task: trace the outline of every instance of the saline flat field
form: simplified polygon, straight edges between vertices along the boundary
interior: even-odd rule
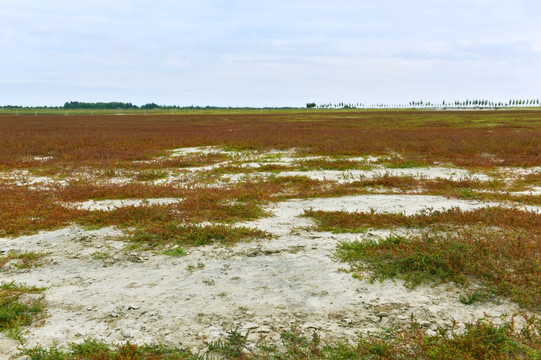
[[[439,359],[541,359],[541,110],[472,111],[354,110],[236,114],[148,115],[0,116],[0,359]]]

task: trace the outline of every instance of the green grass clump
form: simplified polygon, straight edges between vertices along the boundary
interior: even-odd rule
[[[541,236],[525,232],[510,231],[500,232],[460,231],[454,234],[442,235],[428,234],[410,237],[392,236],[378,240],[366,240],[340,243],[335,253],[336,258],[350,264],[353,271],[357,274],[368,271],[372,280],[381,280],[398,278],[404,280],[406,286],[413,288],[423,283],[432,282],[453,282],[466,285],[468,277],[479,281],[497,294],[508,296],[521,305],[534,309],[541,309]]]
[[[133,360],[174,360],[197,359],[187,350],[166,347],[158,345],[147,345],[139,346],[128,343],[126,344],[112,346],[99,341],[87,339],[84,343],[78,344],[72,343],[65,349],[57,347],[46,349],[40,346],[23,350],[23,354],[29,356],[31,360]]]
[[[178,247],[177,248],[169,249],[164,251],[163,254],[174,257],[178,257],[186,255],[186,251],[182,248]]]
[[[20,299],[23,294],[40,294],[44,289],[40,288],[23,286],[13,282],[7,283],[3,281],[0,285],[0,331],[12,330],[16,329],[20,326],[24,326],[30,324],[34,318],[43,311],[43,306],[40,299],[29,302],[21,302]]]
[[[539,233],[541,228],[541,214],[534,212],[502,207],[486,207],[468,211],[455,208],[442,211],[427,210],[421,211],[413,215],[406,215],[402,213],[378,213],[374,211],[367,212],[323,211],[305,210],[304,216],[313,218],[317,224],[316,230],[320,231],[359,232],[358,230],[366,227],[381,228],[398,227],[421,228],[432,226],[448,227],[449,225],[458,226],[478,225],[485,226],[495,226],[513,229],[522,229]]]
[[[250,345],[246,336],[236,331],[231,331],[225,339],[208,343],[206,351],[201,354],[194,354],[190,351],[177,348],[168,348],[157,345],[144,345],[140,346],[129,344],[111,346],[94,340],[87,340],[81,344],[71,344],[65,349],[57,347],[46,349],[38,347],[23,350],[22,354],[29,356],[31,360],[132,360],[136,359],[153,360],[202,360],[219,359],[242,360],[340,360],[363,359],[369,360],[412,359],[446,360],[465,359],[499,360],[514,359],[538,359],[541,355],[541,322],[532,317],[522,329],[516,329],[512,321],[498,325],[480,320],[474,323],[467,324],[463,332],[456,331],[452,326],[441,328],[436,334],[428,335],[426,329],[414,322],[403,328],[387,329],[382,333],[371,333],[363,335],[354,343],[346,342],[324,343],[315,332],[312,336],[306,336],[295,330],[282,333],[280,344],[261,341]]]
[[[0,268],[9,262],[13,261],[14,266],[20,269],[24,269],[32,267],[37,267],[43,265],[38,261],[47,254],[40,252],[11,252],[4,256],[0,256]]]
[[[105,260],[109,258],[110,258],[111,255],[109,253],[101,251],[98,251],[91,254],[92,259],[97,260]]]
[[[148,171],[143,171],[138,174],[135,178],[136,180],[143,181],[153,181],[166,178],[170,175],[167,171],[159,170],[146,170]]]
[[[341,242],[338,247],[335,254],[340,260],[350,263],[355,271],[371,271],[371,280],[378,280],[382,281],[386,279],[401,278],[405,280],[407,286],[413,288],[424,282],[433,281],[456,281],[462,283],[466,280],[461,275],[462,265],[455,271],[451,267],[448,260],[451,255],[446,253],[463,250],[459,247],[441,249],[434,239],[414,239],[398,236],[391,236],[379,240],[365,239],[361,241],[357,240],[349,243]]]
[[[367,335],[360,338],[357,344],[353,345],[342,344],[338,346],[325,347],[321,350],[326,359],[427,359],[435,360],[468,359],[538,359],[541,354],[541,338],[539,332],[541,328],[538,320],[533,319],[531,323],[521,331],[516,330],[511,322],[498,325],[480,320],[474,323],[466,324],[465,330],[460,333],[448,328],[442,328],[434,335],[428,335],[424,329],[417,323],[413,323],[407,328],[403,329],[387,330],[384,334],[376,335]]]
[[[299,167],[301,171],[318,170],[335,170],[339,171],[354,170],[354,169],[361,170],[370,170],[374,167],[372,165],[362,162],[349,160],[345,159],[309,159],[295,162],[294,166]]]
[[[136,244],[149,248],[161,247],[168,244],[172,244],[182,246],[200,246],[214,244],[218,243],[224,245],[233,244],[240,241],[250,240],[256,238],[267,238],[271,236],[266,232],[261,230],[244,227],[235,227],[227,225],[215,224],[202,226],[193,224],[161,223],[156,224],[146,225],[131,232],[131,240]]]
[[[391,159],[383,164],[386,168],[392,169],[396,169],[413,168],[428,167],[429,165],[424,161],[420,161],[404,159],[397,158],[395,159]]]
[[[471,189],[463,189],[459,191],[459,196],[461,199],[468,200],[475,200],[479,198],[479,197],[476,192],[475,192]]]
[[[468,293],[464,294],[459,297],[461,303],[462,303],[466,305],[470,305],[476,302],[483,301],[487,299],[489,295],[485,292],[479,291],[479,290],[472,293]]]
[[[363,233],[368,231],[367,225],[359,223],[355,218],[351,216],[351,213],[339,211],[334,212],[320,211],[316,211],[312,209],[305,209],[303,216],[313,218],[317,224],[314,230],[319,231],[328,231],[336,234],[341,233]]]

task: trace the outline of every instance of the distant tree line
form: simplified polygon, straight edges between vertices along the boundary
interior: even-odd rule
[[[65,103],[63,107],[65,109],[138,109],[139,107],[129,102],[128,103],[120,102],[94,102],[96,103],[87,102],[71,101]],[[147,104],[140,107],[146,109],[151,108],[155,108],[159,107],[155,104]]]
[[[411,101],[406,104],[391,104],[383,103],[367,104],[359,102],[354,103],[344,102],[315,104],[315,102],[310,102],[306,103],[306,108],[311,109],[369,109],[410,108],[498,108],[521,107],[532,107],[541,105],[540,99],[513,99],[503,102],[501,101],[497,102],[484,99],[445,101],[439,103],[421,100]],[[159,105],[153,102],[139,106],[135,105],[130,102],[88,102],[70,101],[61,106],[26,106],[8,105],[0,106],[1,109],[83,109],[95,110],[100,109],[108,110],[121,109],[139,109],[150,110],[155,109],[170,110],[175,109],[196,110],[214,109],[218,110],[222,109],[257,110],[261,109],[270,110],[298,109],[299,107],[286,106],[280,107],[249,107],[231,106],[227,107],[223,106],[197,106]]]
[[[517,107],[540,106],[540,99],[511,99],[506,102],[496,102],[484,99],[475,99],[471,100],[467,100],[445,101],[445,100],[440,103],[436,103],[429,101],[425,101],[421,100],[417,101],[411,101],[407,104],[387,104],[383,103],[369,104],[364,104],[360,102],[354,103],[339,102],[335,103],[326,103],[317,105],[312,102],[306,104],[306,108],[315,108],[328,109],[332,108],[337,109],[368,108],[450,108],[496,108]]]
[[[158,105],[153,102],[140,106],[135,105],[131,103],[117,102],[99,102],[95,103],[72,101],[70,102],[66,102],[63,107],[65,109],[143,109],[147,110],[156,109],[186,109],[190,110],[199,109],[292,109],[295,107],[232,107],[210,106],[196,106],[192,105],[188,106],[168,105]],[[315,102],[312,107],[316,107]]]

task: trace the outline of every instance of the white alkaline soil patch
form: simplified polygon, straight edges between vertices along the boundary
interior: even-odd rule
[[[113,228],[88,231],[75,227],[11,239],[0,239],[0,250],[37,251],[47,252],[41,267],[22,270],[7,265],[0,269],[2,281],[49,287],[44,293],[47,315],[41,325],[27,327],[24,335],[30,347],[36,344],[47,346],[93,338],[109,342],[156,343],[202,349],[205,341],[216,340],[234,329],[250,333],[249,340],[264,336],[277,342],[281,332],[295,327],[310,335],[316,329],[324,340],[353,340],[361,333],[410,322],[410,315],[432,331],[455,320],[461,324],[483,317],[497,321],[504,314],[521,313],[519,306],[504,299],[493,302],[464,305],[459,300],[461,289],[451,284],[424,286],[409,291],[400,281],[371,282],[352,278],[351,274],[339,270],[346,265],[333,261],[332,254],[339,240],[354,240],[357,235],[316,232],[309,230],[312,220],[300,216],[305,209],[326,210],[400,212],[411,214],[427,208],[438,210],[457,207],[467,210],[495,204],[448,199],[434,196],[369,195],[322,199],[295,200],[274,204],[268,208],[273,216],[242,224],[271,232],[275,236],[268,240],[258,240],[229,247],[210,246],[186,249],[186,256],[170,257],[159,253],[137,252],[127,249],[121,233]],[[0,354],[16,353],[18,343],[2,334],[0,338]],[[372,236],[385,235],[388,230],[370,232]]]

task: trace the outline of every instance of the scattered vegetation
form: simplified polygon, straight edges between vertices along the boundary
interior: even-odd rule
[[[485,291],[480,291],[478,290],[473,292],[464,294],[459,297],[460,302],[466,305],[470,305],[476,302],[485,300],[490,297],[489,296]]]
[[[357,170],[371,170],[373,166],[363,161],[356,161],[345,159],[337,159],[324,158],[320,159],[315,159],[301,160],[293,163],[293,166],[298,168],[303,171],[314,170],[332,170],[343,171],[356,169]]]
[[[154,248],[172,244],[182,246],[199,246],[217,243],[224,245],[233,244],[239,241],[257,238],[267,238],[271,236],[267,233],[261,230],[242,227],[236,227],[225,225],[180,225],[175,223],[171,223],[151,225],[131,231],[132,236],[131,239],[134,243],[141,245],[147,248]]]
[[[407,160],[399,158],[393,158],[383,162],[383,165],[388,168],[393,169],[413,168],[426,167],[430,165],[423,161]]]
[[[91,254],[92,259],[97,260],[104,260],[109,259],[111,255],[109,253],[102,251],[98,251]]]
[[[0,285],[0,331],[10,331],[14,336],[19,332],[19,327],[29,325],[36,316],[43,312],[42,298],[24,301],[22,298],[24,294],[39,294],[45,289],[34,287],[29,287],[11,282],[10,283],[2,282]]]
[[[189,264],[187,265],[186,270],[192,272],[197,269],[197,270],[201,270],[204,269],[205,265],[204,263],[200,262],[198,262],[197,265]]]
[[[163,254],[174,257],[178,257],[186,255],[186,251],[183,248],[179,247],[173,247],[175,248],[168,249],[163,252]]]
[[[456,208],[440,211],[428,209],[413,215],[406,215],[402,213],[379,213],[373,210],[369,212],[353,212],[337,211],[331,212],[306,209],[303,216],[312,217],[316,223],[316,230],[321,231],[344,232],[364,232],[368,228],[410,227],[423,228],[436,225],[440,227],[477,225],[490,226],[512,229],[524,229],[534,233],[541,233],[541,214],[536,212],[503,207],[486,207],[468,211]]]
[[[51,116],[47,118],[0,116],[0,171],[5,171],[0,182],[0,236],[14,236],[58,228],[74,223],[89,227],[120,226],[134,246],[156,250],[170,256],[184,256],[188,247],[214,244],[227,245],[271,236],[262,230],[233,226],[236,222],[256,219],[267,215],[262,207],[270,202],[290,199],[382,193],[408,193],[437,195],[468,200],[490,200],[541,205],[541,196],[506,193],[541,185],[541,173],[531,173],[509,182],[499,173],[502,167],[540,166],[541,130],[538,111],[477,112],[376,111],[312,112],[296,116],[288,112],[235,114],[230,116],[203,114],[152,117],[142,116]],[[461,295],[460,302],[470,304],[503,295],[532,310],[541,310],[541,214],[510,208],[492,207],[468,211],[457,209],[421,212],[416,215],[306,211],[305,215],[313,218],[319,231],[362,233],[371,228],[405,227],[429,228],[450,233],[427,233],[422,235],[340,243],[334,256],[349,264],[356,277],[368,275],[372,280],[403,279],[410,288],[429,282],[481,283],[485,288]],[[500,325],[481,321],[468,325],[463,333],[452,327],[430,334],[417,323],[403,329],[389,329],[383,334],[364,334],[356,344],[324,344],[316,334],[310,339],[295,331],[284,333],[279,344],[261,342],[249,347],[246,336],[234,331],[224,341],[209,343],[205,354],[160,346],[110,345],[91,340],[64,348],[31,348],[24,351],[32,359],[194,359],[216,358],[237,359],[386,359],[405,358],[448,359],[485,359],[540,358],[540,323],[533,318],[524,329],[516,330],[510,321]],[[496,174],[489,182],[467,177],[456,180],[383,175],[372,178],[349,178],[344,182],[312,179],[306,176],[279,176],[277,172],[289,170],[341,170],[368,170],[381,165],[389,169],[417,168],[436,165],[463,167]],[[27,325],[43,311],[40,299],[25,301],[25,294],[38,294],[43,290],[4,282],[0,288],[0,329],[20,338],[19,326]],[[125,206],[108,211],[77,209],[73,203],[87,200],[177,198],[179,202],[166,205]],[[41,253],[9,253],[0,258],[0,267],[9,262],[21,267],[38,266]],[[185,154],[174,154],[169,150],[193,146],[211,146],[232,151]],[[257,157],[269,149],[291,149],[292,154],[309,157],[284,165],[281,153]],[[246,167],[239,151],[250,150],[258,166]],[[225,184],[224,174],[246,174],[243,179]],[[380,157],[379,165],[357,159],[368,154]],[[37,183],[27,173],[51,178],[51,182]],[[90,256],[96,260],[105,260],[109,254],[97,251]],[[189,271],[205,268],[203,262],[186,266]],[[192,174],[192,167],[210,166]]]
[[[541,204],[540,197],[533,195],[512,195],[500,192],[506,188],[502,181],[477,181],[468,177],[459,180],[439,179],[420,179],[409,176],[395,176],[385,174],[372,178],[362,178],[342,183],[328,180],[317,180],[304,176],[288,176],[246,177],[243,181],[209,187],[195,183],[179,183],[155,184],[148,182],[132,182],[123,184],[101,183],[88,180],[70,180],[66,184],[39,188],[0,180],[0,197],[5,200],[0,202],[0,236],[11,236],[58,228],[75,222],[87,226],[130,226],[135,222],[162,221],[199,222],[205,221],[230,222],[252,220],[266,215],[261,206],[269,202],[297,198],[325,197],[381,193],[409,193],[439,195],[450,197],[502,201],[511,201],[524,204]],[[69,205],[81,201],[111,199],[143,199],[147,198],[178,198],[178,203],[166,205],[127,206],[108,211],[93,211],[81,210]],[[510,212],[505,216],[515,216]]]
[[[115,226],[129,227],[139,223],[190,222],[216,221],[230,223],[247,220],[252,220],[266,215],[261,207],[269,198],[270,193],[265,193],[265,184],[244,183],[237,186],[205,189],[197,188],[181,189],[168,185],[162,186],[146,186],[128,185],[124,186],[79,184],[69,185],[58,191],[30,189],[24,186],[10,185],[0,186],[0,198],[4,197],[0,204],[0,236],[10,236],[35,233],[36,231],[53,229],[75,223],[91,227]],[[166,205],[156,205],[144,204],[140,206],[125,206],[109,210],[81,210],[65,204],[90,198],[128,198],[132,196],[136,198],[173,196],[182,197],[182,201]]]
[[[0,268],[9,263],[16,267],[20,269],[24,269],[32,267],[36,267],[41,266],[40,259],[47,254],[40,252],[19,252],[15,251],[13,252],[8,252],[8,254],[4,256],[0,256]]]
[[[512,321],[506,321],[499,325],[480,320],[475,323],[466,324],[465,331],[459,331],[452,326],[441,328],[434,334],[428,334],[427,330],[414,321],[408,326],[398,329],[387,329],[382,333],[371,333],[361,336],[356,343],[324,343],[315,332],[311,337],[302,334],[296,330],[282,333],[280,343],[270,343],[263,340],[252,346],[248,343],[247,336],[235,331],[230,332],[224,340],[207,343],[207,350],[197,355],[188,350],[152,345],[139,346],[131,344],[116,345],[112,346],[99,341],[87,340],[80,344],[71,344],[66,348],[55,347],[48,349],[39,347],[23,349],[22,353],[34,360],[76,360],[80,359],[103,360],[126,360],[130,359],[174,360],[185,359],[196,360],[225,359],[238,360],[257,359],[294,360],[303,359],[310,360],[325,359],[329,360],[364,359],[423,359],[444,360],[467,359],[497,360],[518,359],[538,359],[541,355],[541,322],[532,317],[522,329],[517,329]]]
[[[349,264],[357,277],[368,271],[370,280],[403,279],[406,286],[413,288],[423,283],[454,282],[458,284],[467,284],[468,280],[472,279],[483,284],[493,293],[509,297],[521,305],[538,311],[541,307],[541,236],[527,231],[483,231],[459,230],[450,234],[426,234],[408,237],[392,236],[377,240],[366,239],[340,243],[335,254],[336,258]]]
[[[160,170],[149,170],[138,173],[135,178],[140,181],[153,181],[166,178],[170,174],[166,171]]]
[[[48,349],[39,346],[29,349],[25,349],[21,353],[27,355],[32,360],[79,360],[83,359],[88,360],[145,360],[189,360],[202,359],[193,355],[190,351],[181,349],[169,348],[158,345],[147,345],[139,346],[128,343],[120,345],[111,346],[103,342],[88,339],[84,342],[79,344],[71,343],[67,349],[56,347]]]
[[[222,115],[132,116],[48,116],[46,121],[39,117],[0,116],[0,169],[42,167],[43,158],[48,156],[47,165],[51,167],[79,168],[83,167],[112,168],[121,163],[154,159],[166,149],[194,146],[225,146],[242,149],[262,149],[297,148],[308,154],[323,155],[386,155],[391,151],[401,154],[403,161],[452,163],[457,166],[471,166],[483,168],[498,166],[535,166],[541,163],[541,136],[539,130],[539,111],[501,111],[438,112],[434,111],[412,111],[390,112],[382,111],[344,112],[329,114],[322,112],[303,114],[301,121],[292,113],[233,115],[225,119]],[[489,128],[482,124],[492,124]]]

